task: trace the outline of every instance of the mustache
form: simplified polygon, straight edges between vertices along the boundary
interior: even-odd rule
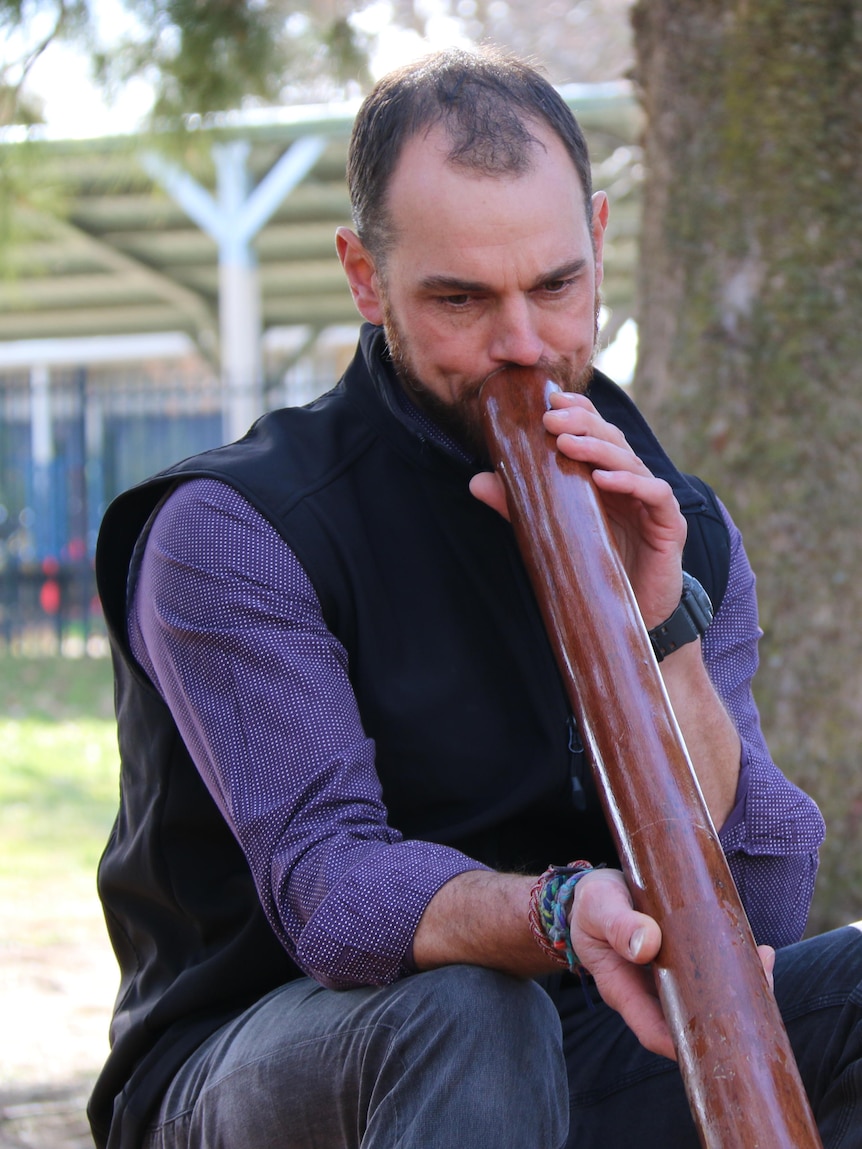
[[[592,361],[584,367],[577,369],[569,363],[543,358],[529,368],[544,373],[546,379],[560,387],[561,391],[584,394],[588,388],[593,372]],[[463,391],[464,396],[473,399],[477,399],[486,381],[501,371],[525,366],[522,364],[510,363],[496,368],[478,382],[468,384]]]

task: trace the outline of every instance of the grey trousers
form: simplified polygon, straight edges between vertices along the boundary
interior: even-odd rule
[[[279,989],[211,1037],[188,1061],[170,1086],[144,1146],[148,1149],[533,1149],[697,1149],[699,1144],[675,1064],[645,1051],[617,1015],[567,975],[539,985],[473,967],[456,966],[412,977],[389,987],[335,992],[302,978]],[[849,927],[779,951],[776,968],[776,993],[826,1149],[862,1149],[862,933]]]

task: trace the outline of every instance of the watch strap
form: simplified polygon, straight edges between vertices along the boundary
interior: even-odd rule
[[[683,570],[683,588],[680,602],[675,611],[663,623],[649,631],[649,636],[657,661],[661,662],[665,657],[681,647],[700,638],[707,630],[713,618],[713,610],[708,594],[697,580],[687,572]]]

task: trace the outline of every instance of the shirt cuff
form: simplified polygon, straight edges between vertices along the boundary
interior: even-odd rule
[[[360,985],[387,984],[416,971],[412,958],[413,937],[427,905],[442,886],[459,874],[489,868],[452,848],[427,842],[404,841],[375,849],[350,869],[317,907],[297,938],[296,959],[304,971],[328,988],[347,988]]]

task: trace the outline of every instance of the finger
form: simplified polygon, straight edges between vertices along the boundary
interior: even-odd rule
[[[578,392],[567,392],[558,388],[549,393],[549,403],[552,410],[564,409],[574,407],[593,412],[598,411],[585,394]]]
[[[649,471],[612,470],[597,466],[592,473],[595,483],[604,491],[628,496],[641,502],[650,508],[654,507],[675,518],[681,515],[678,503],[671,486],[666,480],[655,477]]]
[[[619,910],[615,907],[608,907],[605,912],[590,919],[579,918],[579,926],[582,931],[589,932],[594,940],[607,943],[616,955],[628,962],[640,965],[648,964],[656,957],[661,945],[661,930],[655,920],[634,910]]]
[[[576,889],[571,912],[571,930],[576,952],[587,967],[594,972],[588,956],[601,960],[608,948],[625,961],[646,965],[656,957],[661,944],[661,930],[654,919],[634,909],[629,891],[622,874],[615,870],[597,870],[580,881]]]
[[[473,496],[499,513],[508,521],[510,518],[504,485],[498,475],[493,472],[479,472],[470,480],[469,487],[470,491]]]
[[[757,949],[770,989],[774,991],[774,978],[773,974],[776,956],[773,948],[767,945],[759,945]]]
[[[612,473],[617,471],[634,473],[646,477],[652,477],[651,473],[641,459],[634,453],[626,442],[619,442],[616,437],[573,432],[566,430],[557,434],[556,445],[561,454],[569,458]]]
[[[633,454],[623,432],[616,426],[603,418],[585,399],[583,405],[573,406],[545,411],[543,415],[543,424],[549,432],[558,436],[566,433],[585,438],[593,437],[613,444]]]
[[[596,467],[592,473],[593,480],[604,496],[623,496],[627,506],[636,501],[647,513],[656,526],[667,530],[673,538],[681,535],[684,541],[687,530],[686,522],[672,488],[666,481],[648,474],[636,474],[630,471],[611,471]]]
[[[658,998],[652,971],[620,960],[616,969],[602,969],[595,978],[597,988],[606,1004],[620,1015],[644,1047],[655,1053],[672,1060],[676,1059],[675,1045]]]

